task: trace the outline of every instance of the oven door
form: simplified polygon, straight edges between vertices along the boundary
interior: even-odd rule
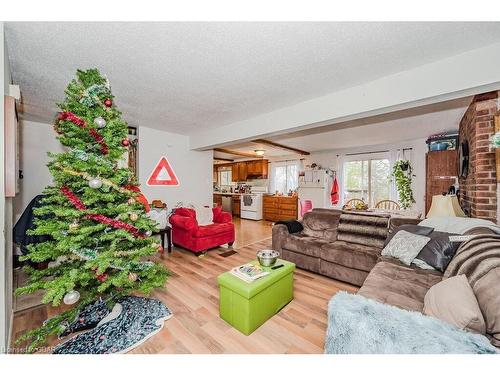
[[[248,211],[256,211],[256,200],[254,196],[250,194],[243,194],[241,197],[241,210]]]

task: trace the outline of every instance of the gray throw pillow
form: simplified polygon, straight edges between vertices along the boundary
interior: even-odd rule
[[[394,232],[389,233],[385,242],[385,245],[387,245],[395,234],[400,231],[403,230],[414,234],[426,236],[433,232],[434,228],[424,226],[420,226],[415,224],[404,224],[399,226],[393,231]]]
[[[416,257],[439,271],[444,272],[446,268],[455,254],[458,248],[461,244],[461,242],[450,242],[449,236],[454,234],[438,231],[434,231],[427,236],[431,239],[430,240]]]
[[[430,241],[430,238],[401,230],[395,234],[387,245],[382,251],[382,255],[396,258],[406,265],[410,265],[415,258],[426,244]]]

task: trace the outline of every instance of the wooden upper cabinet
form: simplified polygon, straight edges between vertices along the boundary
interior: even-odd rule
[[[426,214],[430,208],[432,201],[432,196],[447,193],[449,187],[454,184],[455,178],[458,174],[458,154],[456,150],[447,150],[443,151],[429,151],[426,156],[426,210]]]
[[[256,160],[252,161],[238,162],[231,164],[232,172],[232,182],[243,182],[249,179],[264,179],[268,178],[268,160]]]
[[[264,178],[264,179],[268,177],[268,160],[264,159],[260,160],[255,160],[246,162],[247,164],[248,171],[247,172],[248,177],[255,178]]]

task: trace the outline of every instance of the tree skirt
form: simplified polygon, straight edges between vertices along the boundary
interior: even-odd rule
[[[99,322],[97,326],[89,331],[82,333],[55,347],[53,354],[100,354],[125,353],[139,345],[157,333],[161,330],[165,321],[172,317],[171,311],[159,300],[147,298],[131,296],[127,296],[120,299],[113,308],[112,312]],[[80,314],[75,321],[79,322],[82,319]],[[89,311],[85,309],[85,314],[89,316]],[[95,307],[102,306],[96,303]]]

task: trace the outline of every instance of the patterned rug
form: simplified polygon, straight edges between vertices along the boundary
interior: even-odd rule
[[[94,328],[89,331],[82,333],[55,347],[53,354],[101,354],[126,353],[147,340],[161,330],[165,321],[173,317],[171,312],[160,300],[148,298],[128,296],[119,300],[111,312],[104,317]],[[96,315],[100,317],[103,312],[103,305],[99,301],[88,308],[84,309],[74,322],[67,327],[67,331],[75,331],[81,328],[81,325],[87,324],[86,319],[95,320]]]

